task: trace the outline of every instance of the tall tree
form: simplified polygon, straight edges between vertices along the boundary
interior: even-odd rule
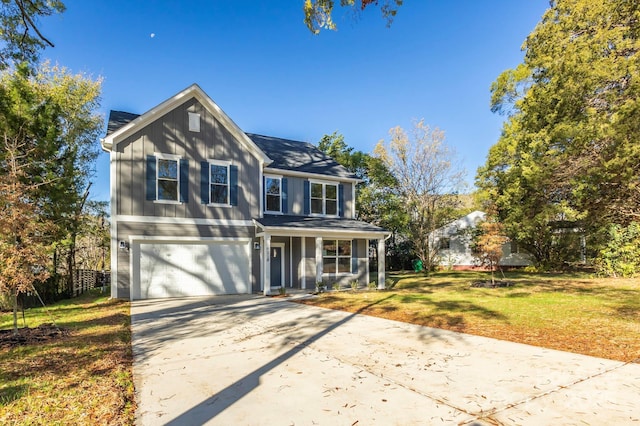
[[[323,29],[336,30],[337,28],[332,18],[335,4],[335,0],[305,0],[303,8],[305,16],[304,22],[308,28],[312,33],[317,34]],[[390,26],[399,9],[403,5],[403,0],[340,0],[339,5],[350,10],[354,13],[358,13],[371,6],[375,7],[379,6],[383,17],[387,20],[387,26]]]
[[[492,110],[508,114],[500,141],[491,150],[485,166],[479,170],[477,185],[494,190],[501,217],[510,231],[528,239],[528,248],[540,261],[563,253],[553,253],[553,222],[570,221],[584,227],[592,234],[606,228],[607,223],[626,225],[640,217],[640,143],[640,16],[640,3],[634,0],[555,0],[524,43],[525,61],[515,69],[504,71],[492,85]]]
[[[96,139],[102,125],[102,119],[95,111],[98,106],[100,83],[79,75],[72,75],[65,69],[43,65],[34,72],[25,64],[21,64],[12,72],[4,72],[0,79],[0,139],[4,141],[5,147],[0,153],[0,178],[3,184],[1,220],[5,224],[19,221],[12,211],[13,206],[20,206],[29,224],[46,223],[46,231],[28,229],[23,232],[38,236],[39,241],[50,245],[55,242],[66,245],[71,256],[82,217],[81,213],[97,149]],[[24,235],[10,234],[9,239],[24,247],[26,239]],[[0,256],[11,256],[11,246],[4,244]],[[25,253],[24,264],[32,263],[24,249],[14,254]]]
[[[421,120],[415,123],[411,138],[400,126],[390,130],[390,142],[381,141],[376,145],[374,153],[385,165],[397,181],[396,191],[401,200],[408,217],[408,232],[417,256],[429,270],[436,266],[437,248],[431,245],[428,236],[432,232],[452,219],[459,204],[457,194],[464,184],[464,171],[456,162],[455,152],[444,143],[444,133],[438,129],[432,129]]]
[[[40,30],[38,26],[40,17],[50,16],[55,13],[62,13],[66,8],[60,0],[1,0],[0,5],[0,70],[5,69],[13,63],[27,62],[32,65],[36,64],[40,51],[47,46],[53,47],[54,45]]]

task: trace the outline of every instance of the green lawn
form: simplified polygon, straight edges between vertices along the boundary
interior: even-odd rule
[[[607,279],[592,277],[585,274],[552,274],[506,273],[506,279],[514,283],[512,287],[496,288],[471,288],[471,282],[491,278],[487,272],[440,272],[428,276],[412,273],[390,274],[395,286],[385,291],[353,291],[328,292],[305,302],[319,306],[356,312],[407,322],[579,353],[623,361],[640,359],[640,279]]]
[[[129,303],[120,301],[109,301],[107,295],[98,291],[70,300],[66,300],[49,307],[49,314],[42,308],[26,310],[26,325],[31,328],[52,322],[51,316],[58,326],[69,331],[68,335],[47,342],[0,348],[0,424],[82,424],[123,425],[133,424],[135,404],[131,366],[132,362]],[[1,313],[0,318],[0,330],[12,328],[12,313]],[[18,326],[23,327],[21,314]]]

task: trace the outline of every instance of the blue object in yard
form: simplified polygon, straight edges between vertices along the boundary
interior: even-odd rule
[[[417,259],[412,262],[413,268],[415,272],[419,272],[423,270],[423,264],[422,260],[418,259]]]

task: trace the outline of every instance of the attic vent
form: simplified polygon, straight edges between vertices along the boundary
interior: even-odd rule
[[[200,132],[200,114],[191,112],[188,112],[189,122],[189,131],[196,132]]]

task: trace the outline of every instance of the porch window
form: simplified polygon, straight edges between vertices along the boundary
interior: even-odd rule
[[[270,212],[278,212],[278,213],[282,211],[281,206],[281,178],[275,177],[265,177],[265,186],[266,196],[265,211]]]
[[[310,189],[311,213],[319,215],[336,216],[338,215],[338,184],[327,183],[311,182]]]
[[[340,274],[351,273],[351,264],[352,244],[352,240],[323,240],[323,272],[330,274]]]

